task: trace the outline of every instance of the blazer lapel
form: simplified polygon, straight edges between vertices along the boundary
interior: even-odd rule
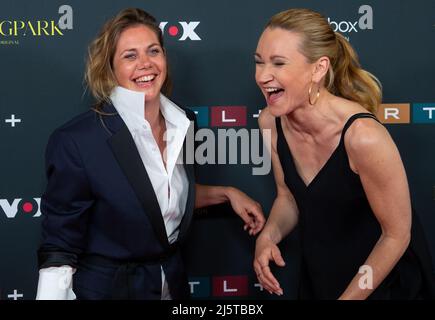
[[[191,151],[194,153],[197,147],[194,147],[194,150],[189,150],[186,147],[186,139],[188,139],[192,136],[188,132],[183,143],[183,164],[189,182],[188,195],[187,201],[183,218],[180,225],[180,232],[178,238],[180,242],[183,241],[184,237],[188,230],[192,220],[193,216],[195,201],[196,194],[195,189],[196,191],[195,185],[196,181],[195,176],[195,168],[194,163],[187,163],[192,160],[195,162],[194,157],[190,161],[188,156],[187,157],[187,152]],[[195,134],[197,130],[196,123],[194,118],[191,119],[189,113],[185,113],[191,121],[191,126],[188,131],[192,130]]]
[[[113,134],[109,137],[108,142],[114,155],[127,179],[132,187],[144,210],[148,216],[158,239],[165,248],[169,248],[169,244],[164,223],[159,204],[150,180],[133,139],[127,127],[119,115],[101,116],[102,124]],[[117,111],[111,106],[106,106],[105,110],[112,110]]]
[[[180,224],[180,232],[178,238],[179,242],[183,241],[184,237],[186,234],[191,223],[193,215],[195,200],[195,181],[194,174],[193,165],[189,164],[183,164],[189,181],[188,196],[184,214],[183,218]]]

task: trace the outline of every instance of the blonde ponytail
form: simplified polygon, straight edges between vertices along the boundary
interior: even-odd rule
[[[381,102],[382,96],[381,85],[378,79],[371,73],[362,69],[356,53],[346,38],[340,34],[336,33],[337,44],[338,48],[337,56],[332,67],[333,75],[333,84],[327,89],[336,95],[359,103],[370,112],[375,113]]]

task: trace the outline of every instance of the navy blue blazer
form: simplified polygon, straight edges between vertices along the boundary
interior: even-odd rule
[[[100,299],[119,298],[160,299],[161,291],[161,275],[160,264],[163,267],[173,299],[188,297],[188,283],[178,248],[185,238],[191,223],[195,199],[195,181],[193,164],[184,164],[189,183],[188,198],[177,241],[174,245],[169,245],[160,208],[151,183],[132,137],[127,127],[112,105],[106,104],[103,108],[104,115],[91,110],[80,115],[54,131],[49,140],[46,151],[46,171],[48,182],[41,201],[43,241],[38,252],[39,268],[68,264],[78,269],[74,277],[73,289],[79,299]],[[183,109],[196,130],[195,114],[187,109]]]

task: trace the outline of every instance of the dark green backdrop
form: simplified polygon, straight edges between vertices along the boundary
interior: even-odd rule
[[[435,108],[435,83],[433,58],[435,50],[435,0],[381,1],[359,1],[227,0],[211,1],[180,0],[115,1],[1,0],[0,5],[0,256],[0,299],[34,299],[37,283],[36,252],[40,235],[40,222],[38,202],[45,185],[43,161],[46,142],[51,131],[73,116],[89,108],[91,101],[83,86],[83,73],[86,48],[105,20],[123,8],[131,6],[140,7],[154,14],[159,21],[167,21],[165,36],[174,83],[173,98],[181,105],[211,110],[212,106],[247,106],[247,129],[258,129],[254,116],[265,104],[255,84],[253,55],[259,35],[270,16],[289,7],[309,7],[321,12],[339,26],[357,50],[364,67],[379,77],[384,87],[384,103],[410,103],[411,123],[388,125],[402,155],[408,174],[414,205],[423,222],[433,256],[435,256],[435,111],[431,119],[431,108]],[[219,285],[226,281],[227,290],[237,288],[238,298],[269,297],[255,285],[252,268],[254,241],[243,232],[241,222],[223,207],[195,221],[188,247],[188,264],[195,298],[220,298]],[[275,196],[272,176],[251,176],[251,165],[207,165],[200,168],[200,182],[237,186],[259,201],[267,213]],[[297,281],[297,244],[293,236],[281,244],[288,265],[277,272],[285,291],[284,299],[294,298]],[[361,15],[358,8],[368,4],[373,11],[373,29],[363,29],[358,23]],[[201,40],[178,41],[183,32],[182,22],[200,22],[193,30]],[[69,15],[65,22],[73,29],[60,29],[59,20],[65,13],[61,5],[68,5]],[[38,26],[38,21],[47,21],[49,35],[30,29]],[[178,34],[172,37],[168,32],[170,27],[178,27]],[[51,31],[51,22],[59,28]],[[426,112],[419,103],[426,103]]]

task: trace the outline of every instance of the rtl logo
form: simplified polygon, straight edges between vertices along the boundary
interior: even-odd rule
[[[18,198],[20,199],[14,199],[11,203],[6,199],[0,199],[0,206],[6,217],[10,219],[15,218],[18,213],[22,213],[26,215],[30,215],[33,217],[37,217],[41,216],[40,205],[41,199],[39,198],[24,199]]]
[[[409,103],[397,103],[395,104],[384,104],[380,105],[377,111],[377,116],[379,120],[383,123],[388,124],[410,124],[410,113],[411,107]]]
[[[413,103],[411,108],[411,103],[399,103],[393,104],[381,104],[377,111],[377,116],[380,121],[387,124],[407,124],[411,123],[420,124],[435,124],[435,103]]]
[[[189,279],[190,293],[193,298],[203,298],[213,296],[213,297],[248,296],[249,292],[249,288],[253,284],[249,282],[248,276],[244,275],[240,276],[228,275],[226,276],[198,277],[190,277]],[[259,283],[254,283],[253,286],[255,288],[259,286]],[[262,291],[263,287],[258,290]],[[256,292],[258,289],[255,289]]]
[[[202,106],[200,107],[191,107],[190,109],[195,112],[197,118],[198,126],[201,127],[242,127],[247,125],[247,106],[214,106],[210,107]]]
[[[228,296],[248,296],[248,276],[227,276],[225,277],[213,277],[213,296],[221,296],[219,297]]]
[[[195,30],[201,22],[197,21],[188,22],[184,21],[181,21],[176,24],[169,24],[165,21],[160,22],[159,26],[163,33],[164,34],[168,33],[172,37],[178,37],[178,41],[184,41],[188,39],[195,41],[198,41],[202,39],[198,35]]]

